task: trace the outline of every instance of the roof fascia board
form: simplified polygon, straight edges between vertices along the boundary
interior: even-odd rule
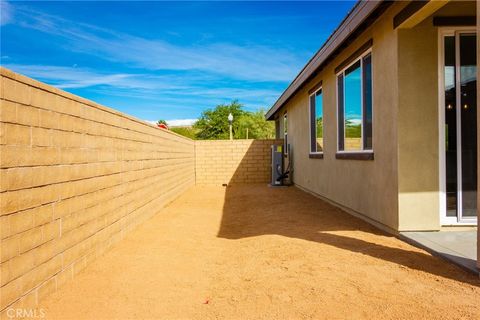
[[[451,0],[431,0],[429,1],[414,1],[410,2],[407,6],[394,17],[393,22],[394,29],[398,28],[401,29],[406,29],[415,27],[417,25],[432,14],[447,4]]]
[[[427,0],[423,0],[421,1],[412,1],[405,6],[393,19],[393,25],[394,29],[400,26],[407,21],[413,16],[422,8],[427,5],[429,1]]]

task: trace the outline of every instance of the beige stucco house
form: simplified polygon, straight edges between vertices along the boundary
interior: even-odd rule
[[[278,138],[286,137],[293,168],[293,181],[296,186],[330,201],[388,231],[439,230],[444,226],[472,226],[477,224],[478,177],[478,89],[477,12],[476,1],[360,1],[321,48],[311,59],[267,113],[267,119],[276,121]]]

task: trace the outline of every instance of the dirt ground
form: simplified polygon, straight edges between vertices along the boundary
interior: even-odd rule
[[[45,308],[47,318],[68,319],[270,319],[308,319],[312,318],[345,319],[480,319],[480,279],[442,260],[386,234],[326,203],[295,188],[272,189],[262,185],[249,185],[242,187],[195,187],[147,222],[137,228],[111,250],[90,265],[72,281],[40,303],[40,307]]]

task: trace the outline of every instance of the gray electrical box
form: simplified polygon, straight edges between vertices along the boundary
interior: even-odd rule
[[[284,154],[283,149],[283,145],[273,145],[271,146],[272,158],[272,169],[271,182],[271,186],[281,186],[283,185],[283,181],[282,176],[284,172],[283,161]]]

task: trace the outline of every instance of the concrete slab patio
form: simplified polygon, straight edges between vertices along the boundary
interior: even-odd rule
[[[424,251],[387,234],[296,188],[271,189],[264,185],[248,185],[224,188],[195,186],[166,208],[131,232],[111,250],[90,264],[73,280],[39,303],[39,308],[44,308],[47,319],[110,319],[114,318],[211,319],[245,319],[370,318],[409,319],[438,318],[451,319],[460,318],[479,319],[480,280],[472,274]]]
[[[441,257],[466,269],[475,274],[479,273],[476,262],[477,260],[477,250],[476,246],[477,236],[477,231],[475,227],[473,230],[459,231],[422,232],[401,232],[401,238],[428,251]]]

